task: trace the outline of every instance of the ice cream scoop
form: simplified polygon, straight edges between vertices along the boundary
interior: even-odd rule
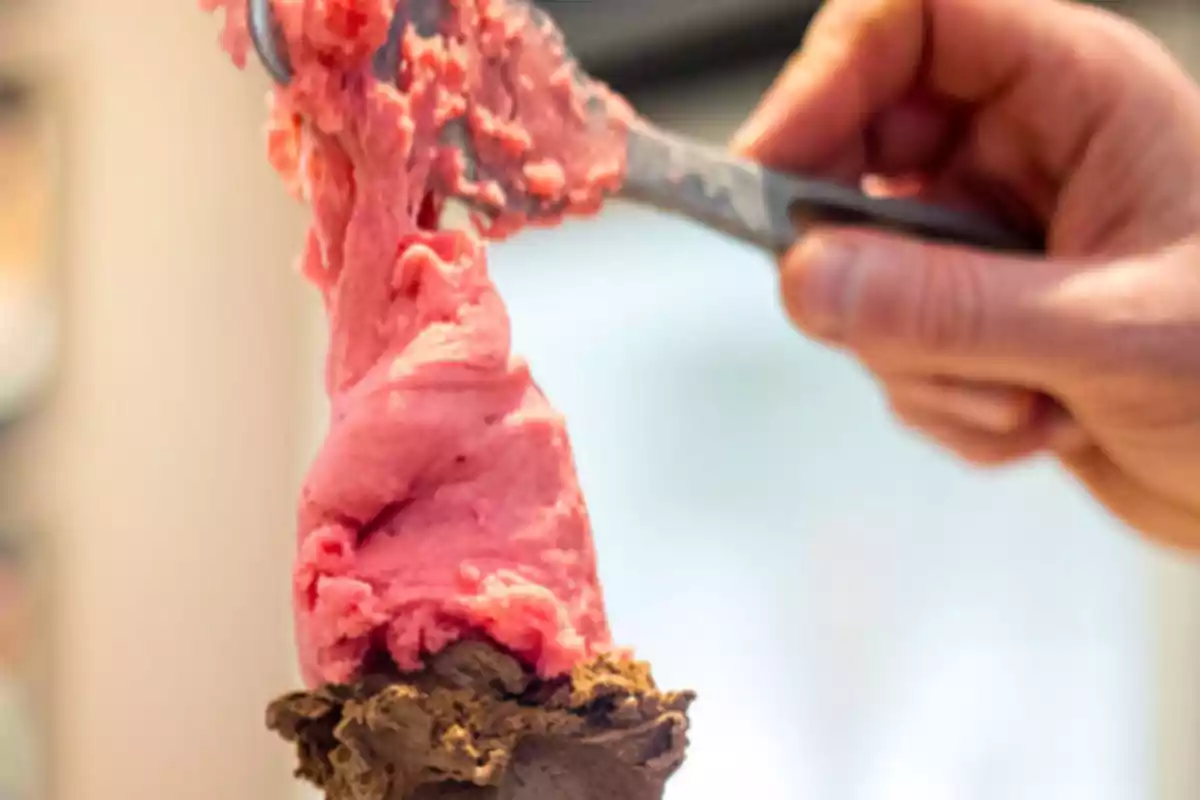
[[[375,53],[372,72],[383,83],[403,81],[405,59],[422,57],[421,40],[450,36],[465,29],[460,15],[472,13],[479,38],[460,45],[487,48],[490,42],[519,40],[520,48],[496,48],[495,56],[483,59],[490,74],[468,76],[467,105],[445,111],[439,122],[448,160],[454,163],[433,186],[442,197],[460,200],[479,213],[480,228],[496,239],[528,224],[555,223],[580,200],[571,196],[571,176],[562,175],[556,159],[543,158],[546,141],[504,138],[503,121],[505,105],[561,87],[562,102],[545,109],[545,129],[572,138],[578,146],[591,137],[596,150],[613,151],[612,172],[597,184],[606,197],[617,196],[681,215],[778,255],[791,247],[804,225],[816,222],[868,225],[938,240],[998,250],[1037,252],[1044,247],[1040,237],[1009,229],[985,218],[905,199],[874,197],[847,186],[778,172],[689,140],[652,125],[576,64],[551,16],[524,0],[495,0],[489,3],[462,3],[457,0],[399,0],[386,36]],[[275,19],[271,0],[249,0],[249,32],[259,57],[275,81],[285,86],[292,78],[292,68]],[[530,63],[554,66],[550,70],[523,69]]]

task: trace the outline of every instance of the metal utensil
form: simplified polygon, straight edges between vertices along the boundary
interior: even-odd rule
[[[905,199],[872,197],[856,189],[824,181],[785,174],[736,157],[723,150],[693,142],[638,119],[628,132],[625,180],[617,196],[683,216],[778,255],[790,248],[806,225],[817,223],[853,224],[888,229],[928,239],[1005,251],[1039,252],[1044,248],[1041,239],[1006,228],[988,219]],[[373,73],[380,81],[393,82],[398,74],[402,40],[410,25],[417,36],[436,36],[450,0],[400,0],[387,39],[373,59]],[[260,59],[275,82],[286,86],[292,78],[292,68],[275,20],[271,0],[249,0],[249,33]],[[552,38],[561,45],[561,34],[549,15],[524,0],[507,0],[510,5],[524,11],[542,39]],[[462,131],[450,132],[453,141],[462,151],[471,172],[479,171],[479,161]],[[486,213],[497,211],[482,206],[479,198],[458,198]],[[533,198],[509,197],[507,203],[527,202],[530,209],[537,207]],[[578,81],[595,82],[576,66],[572,65]]]

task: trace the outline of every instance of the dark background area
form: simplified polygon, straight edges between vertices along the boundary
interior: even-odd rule
[[[756,61],[781,62],[797,45],[820,2],[816,0],[539,0],[539,4],[552,14],[564,32],[571,49],[589,71],[626,95],[665,88],[673,83],[695,79],[707,72],[724,72],[734,65]]]
[[[821,4],[821,0],[537,0],[559,23],[573,52],[590,72],[627,96],[664,89],[675,83],[692,80],[754,62],[778,65],[797,47],[806,28]],[[1096,0],[1096,4],[1116,8],[1132,5],[1150,5],[1157,0]]]

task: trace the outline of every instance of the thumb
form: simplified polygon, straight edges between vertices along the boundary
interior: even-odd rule
[[[1053,261],[994,254],[960,247],[930,244],[876,232],[840,229],[815,231],[783,258],[780,284],[787,312],[802,330],[817,338],[852,351],[867,361],[976,379],[1037,383],[1057,359],[1070,356],[1081,340],[1076,319],[1056,302],[1060,288],[1075,270]]]

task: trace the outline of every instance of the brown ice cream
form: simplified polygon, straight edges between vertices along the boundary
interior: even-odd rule
[[[268,708],[267,726],[298,746],[298,775],[324,790],[327,800],[659,800],[666,781],[683,762],[692,693],[668,693],[657,690],[646,664],[613,656],[600,656],[576,668],[568,678],[550,681],[539,678],[511,656],[486,643],[467,640],[430,659],[427,669],[408,675],[374,673],[351,685],[334,685],[282,697]]]

